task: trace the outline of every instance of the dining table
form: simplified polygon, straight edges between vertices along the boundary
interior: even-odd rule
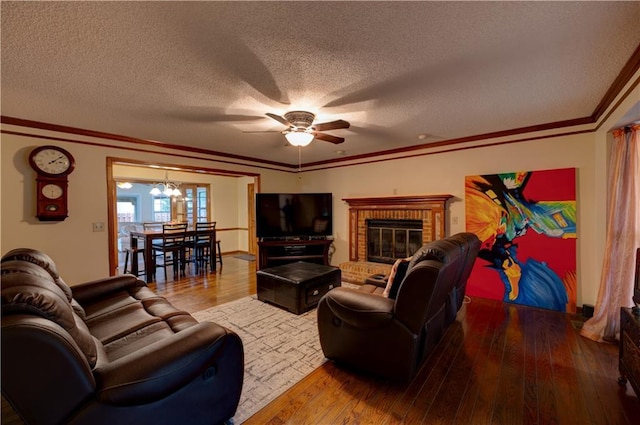
[[[145,281],[148,283],[155,280],[155,267],[152,246],[154,240],[158,240],[163,238],[163,231],[160,229],[149,229],[145,230],[130,230],[130,242],[132,247],[138,246],[139,240],[144,240],[144,248],[143,253],[145,272]],[[217,244],[214,242],[211,246],[210,258],[212,259],[212,265],[214,271],[216,268],[216,254]],[[198,232],[194,227],[188,227],[185,234],[187,240],[192,239]],[[135,259],[132,262],[132,274],[138,275],[138,265]],[[216,241],[215,230],[200,231],[200,232],[213,233],[212,240]]]

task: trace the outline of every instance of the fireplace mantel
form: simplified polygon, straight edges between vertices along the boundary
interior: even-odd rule
[[[423,195],[378,197],[348,198],[342,198],[349,206],[349,256],[350,262],[366,262],[366,219],[400,219],[421,220],[423,224],[423,243],[445,237],[446,209],[446,202],[454,196],[446,194],[439,195]]]
[[[352,198],[343,198],[342,200],[348,203],[350,209],[419,209],[444,208],[446,201],[454,196],[447,194],[445,195],[426,195],[404,196],[380,197]]]

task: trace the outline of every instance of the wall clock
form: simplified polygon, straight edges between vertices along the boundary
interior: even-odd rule
[[[41,221],[62,221],[68,217],[68,175],[75,169],[75,161],[72,155],[67,151],[59,147],[47,145],[36,148],[29,153],[29,164],[37,172],[36,185],[37,194],[36,197],[36,217]]]

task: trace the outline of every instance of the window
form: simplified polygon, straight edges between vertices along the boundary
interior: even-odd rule
[[[208,204],[207,200],[208,196],[208,192],[206,187],[197,187],[196,194],[197,199],[196,203],[197,211],[196,217],[198,222],[204,222],[208,221]]]
[[[139,221],[139,207],[138,209],[139,198],[135,196],[117,196],[117,222],[134,222]]]
[[[153,198],[153,217],[152,221],[159,222],[166,222],[171,221],[171,199],[168,197],[163,197],[159,198]]]

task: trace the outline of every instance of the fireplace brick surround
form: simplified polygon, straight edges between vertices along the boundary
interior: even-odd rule
[[[422,244],[445,237],[445,227],[447,210],[446,203],[453,195],[417,195],[415,196],[374,197],[364,198],[342,198],[349,206],[349,261],[339,265],[342,273],[342,280],[351,283],[361,284],[369,276],[375,274],[388,274],[392,265],[367,261],[367,231],[366,220],[371,219],[395,219],[422,220]]]

